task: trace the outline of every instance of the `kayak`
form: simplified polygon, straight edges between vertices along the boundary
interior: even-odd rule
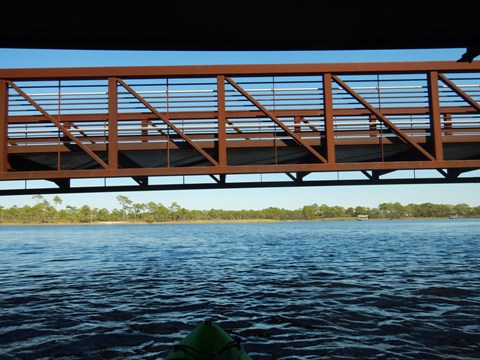
[[[168,353],[164,360],[207,360],[212,359],[219,360],[252,360],[244,350],[239,339],[235,339],[228,334],[219,326],[211,320],[207,320],[199,325],[193,330]]]

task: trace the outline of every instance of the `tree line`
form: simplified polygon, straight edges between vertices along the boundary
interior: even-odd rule
[[[193,221],[231,221],[254,220],[277,220],[281,221],[298,220],[346,219],[355,218],[359,215],[366,215],[371,219],[435,218],[461,217],[466,218],[480,218],[480,206],[472,207],[464,203],[455,205],[426,203],[402,205],[398,202],[392,203],[383,203],[373,208],[361,206],[345,208],[341,206],[329,206],[325,204],[319,205],[315,203],[295,210],[274,207],[270,207],[260,210],[227,210],[215,209],[205,210],[187,209],[174,202],[168,206],[153,201],[146,203],[135,203],[123,194],[116,197],[120,207],[112,210],[104,208],[92,208],[87,205],[77,207],[68,205],[59,209],[63,202],[59,196],[55,196],[52,204],[40,194],[32,197],[36,205],[26,205],[22,207],[14,206],[7,208],[0,206],[0,223],[86,223],[109,222],[144,222],[151,223]]]

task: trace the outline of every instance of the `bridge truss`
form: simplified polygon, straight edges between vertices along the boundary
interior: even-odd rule
[[[480,169],[480,63],[433,62],[407,63],[370,63],[145,67],[33,69],[0,69],[0,194],[66,193],[146,190],[374,184],[479,182],[473,171]]]

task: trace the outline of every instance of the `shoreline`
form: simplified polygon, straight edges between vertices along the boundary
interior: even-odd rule
[[[358,221],[357,218],[349,218],[330,218],[306,220],[288,220],[266,219],[249,219],[227,220],[188,220],[172,221],[156,222],[134,221],[105,221],[84,223],[80,222],[48,222],[12,223],[8,222],[4,223],[0,222],[0,227],[5,226],[100,226],[123,225],[162,225],[209,224],[244,224],[267,223],[290,222],[328,222],[351,221]],[[422,218],[387,218],[369,219],[361,222],[388,221],[406,220],[410,221],[421,220],[459,220],[457,219],[450,219],[446,217],[426,217]],[[474,220],[479,218],[460,218],[463,219],[470,219]]]
[[[200,224],[235,223],[270,223],[288,221],[286,220],[258,219],[249,219],[245,220],[195,220],[173,221],[155,222],[135,221],[105,221],[84,223],[80,222],[53,222],[39,223],[35,222],[27,223],[0,223],[0,227],[3,226],[70,226],[99,226],[122,225],[156,225],[189,224]],[[300,221],[309,221],[307,220],[297,220]]]

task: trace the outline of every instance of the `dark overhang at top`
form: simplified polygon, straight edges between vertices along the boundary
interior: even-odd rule
[[[15,48],[122,50],[238,50],[242,51],[283,50],[358,50],[460,48],[466,49],[461,61],[470,61],[478,55],[480,47],[480,27],[473,1],[454,1],[444,6],[437,2],[417,1],[361,1],[350,3],[335,1],[303,1],[281,2],[243,1],[241,2],[177,1],[168,4],[137,1],[129,3],[91,2],[71,2],[11,3],[3,9],[0,24],[0,48]]]

